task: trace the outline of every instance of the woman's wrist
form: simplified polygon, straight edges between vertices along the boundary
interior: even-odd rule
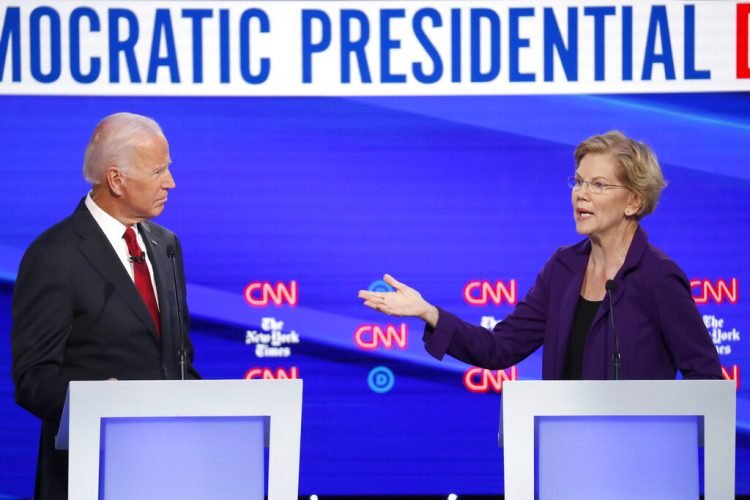
[[[419,317],[427,323],[432,328],[436,327],[439,317],[439,313],[438,309],[434,306],[428,303],[425,311]]]

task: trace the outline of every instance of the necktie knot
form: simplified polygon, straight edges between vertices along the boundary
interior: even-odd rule
[[[128,245],[128,246],[133,245],[137,245],[137,240],[135,232],[132,226],[128,226],[130,227],[127,227],[123,236],[123,237]]]

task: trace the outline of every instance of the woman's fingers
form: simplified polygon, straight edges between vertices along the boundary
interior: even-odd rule
[[[403,316],[407,316],[414,315],[419,305],[418,303],[421,298],[417,292],[397,280],[389,274],[385,274],[383,278],[386,283],[394,288],[397,291],[391,292],[377,292],[366,290],[359,290],[358,297],[364,300],[364,305],[373,309],[390,315]]]
[[[371,308],[375,310],[379,310],[378,308],[378,304],[375,303],[370,301],[365,301],[363,304],[366,306]]]
[[[383,300],[384,292],[373,292],[365,290],[360,290],[357,297],[367,300],[371,301],[376,302]]]
[[[397,290],[401,291],[407,285],[405,285],[397,280],[392,276],[390,274],[386,274],[383,276],[383,280],[388,284]]]

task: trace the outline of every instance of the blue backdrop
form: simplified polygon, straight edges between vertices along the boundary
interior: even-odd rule
[[[388,272],[421,291],[427,299],[479,324],[483,315],[501,319],[512,305],[471,306],[464,301],[463,288],[470,280],[516,281],[520,299],[555,248],[577,242],[566,178],[573,173],[572,149],[586,136],[617,128],[655,148],[669,184],[655,213],[643,221],[652,241],[677,261],[691,279],[736,284],[737,301],[709,299],[700,312],[723,321],[722,331],[736,333],[723,343],[722,363],[731,375],[747,363],[748,349],[740,338],[750,321],[743,293],[749,278],[745,257],[750,246],[750,97],[746,94],[663,94],[638,96],[287,98],[0,97],[0,212],[6,214],[0,233],[0,374],[0,495],[31,496],[39,423],[13,403],[9,350],[10,300],[17,265],[24,249],[42,230],[70,213],[88,189],[80,174],[84,147],[95,124],[109,113],[126,110],[155,117],[170,141],[176,187],[159,222],[179,234],[184,250],[197,367],[205,378],[242,378],[250,367],[296,369],[305,382],[300,493],[336,494],[439,493],[493,493],[502,492],[502,454],[497,442],[500,397],[495,390],[475,394],[463,385],[466,366],[452,360],[437,363],[421,349],[421,323],[407,319],[408,345],[361,350],[353,339],[359,325],[402,323],[365,309],[355,295]],[[257,358],[254,345],[245,345],[246,330],[262,331],[263,317],[283,321],[282,332],[296,331],[300,339],[287,358]],[[750,493],[750,410],[740,377],[738,408],[737,492]],[[292,283],[298,286],[298,303],[252,307],[242,297],[249,282]],[[518,378],[540,378],[540,352],[518,365]],[[367,380],[373,368],[387,367],[387,374]]]

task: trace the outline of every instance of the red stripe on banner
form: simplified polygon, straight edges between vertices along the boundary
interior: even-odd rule
[[[750,78],[750,63],[748,55],[748,46],[750,41],[748,35],[748,21],[750,17],[750,3],[737,4],[737,79],[744,79]]]

